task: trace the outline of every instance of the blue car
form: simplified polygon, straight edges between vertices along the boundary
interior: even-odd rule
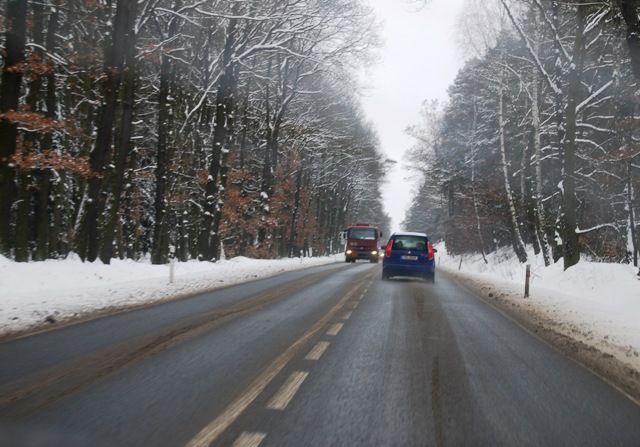
[[[431,282],[435,282],[435,250],[427,235],[423,233],[402,232],[400,233],[394,233],[390,238],[386,246],[383,261],[382,279],[385,280],[395,276],[412,277],[419,277]]]

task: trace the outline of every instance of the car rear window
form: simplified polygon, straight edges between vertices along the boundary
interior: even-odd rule
[[[364,240],[377,240],[376,230],[373,228],[352,228],[349,233],[349,239]]]
[[[427,240],[425,237],[417,236],[395,236],[392,248],[394,250],[406,250],[425,251],[426,249]]]

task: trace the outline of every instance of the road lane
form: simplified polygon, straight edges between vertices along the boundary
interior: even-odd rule
[[[373,273],[372,266],[361,264],[351,267],[341,265],[327,277],[270,304],[146,358],[95,382],[85,388],[58,399],[51,403],[44,402],[40,392],[34,404],[30,398],[24,402],[12,403],[0,408],[0,419],[13,425],[19,424],[103,440],[110,445],[183,445],[216,415],[236,396],[276,357],[294,340],[310,327],[340,300],[351,286],[360,284],[364,276]],[[282,290],[290,282],[274,287],[275,291]]]
[[[587,370],[568,359],[441,274],[435,285],[413,280],[374,283],[338,335],[322,337],[330,344],[319,361],[310,361],[302,357],[289,365],[288,369],[308,372],[307,378],[284,412],[274,412],[259,401],[231,427],[218,445],[229,445],[243,432],[259,432],[265,434],[260,446],[444,445],[567,446],[640,446],[640,408]],[[270,399],[266,391],[263,400]]]
[[[420,281],[379,281],[379,268],[366,263],[349,266],[337,265],[274,281],[270,289],[251,289],[261,282],[220,291],[223,309],[283,289],[283,295],[203,329],[77,389],[47,402],[48,387],[33,397],[0,407],[0,422],[29,432],[62,433],[65,441],[55,445],[74,445],[68,437],[81,440],[77,445],[161,446],[212,445],[228,446],[429,445],[640,445],[640,408],[606,383],[530,334],[441,273],[435,285]],[[219,303],[215,292],[206,298],[183,301],[191,309],[203,306],[208,312]],[[45,349],[53,345],[48,336],[62,337],[54,332],[40,335],[43,347],[31,340],[32,348]],[[139,321],[144,328],[156,332],[168,323]],[[182,320],[188,312],[177,302],[171,310]],[[161,321],[171,311],[149,308],[146,318],[158,311]],[[137,336],[139,329],[125,326],[121,329]],[[93,323],[107,326],[117,323],[98,320]],[[116,316],[129,324],[130,315]],[[12,357],[0,347],[0,356]]]
[[[166,302],[149,307],[117,314],[6,342],[0,342],[0,384],[12,381],[38,370],[71,360],[96,351],[149,333],[188,318],[218,309],[222,309],[269,290],[275,290],[295,282],[303,281],[315,274],[318,278],[344,268],[344,264],[331,264],[281,274],[271,277],[196,295],[191,298]]]

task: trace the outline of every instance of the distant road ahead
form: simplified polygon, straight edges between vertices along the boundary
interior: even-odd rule
[[[293,272],[176,301],[100,319],[0,344],[0,445],[206,446],[210,445],[265,446],[497,446],[640,446],[640,408],[607,384],[528,333],[440,273],[435,285],[413,280],[381,282],[379,266],[361,263],[354,265],[336,264]]]

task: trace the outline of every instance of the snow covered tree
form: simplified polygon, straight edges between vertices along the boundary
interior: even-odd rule
[[[423,169],[435,183],[447,208],[443,237],[454,252],[490,250],[502,245],[512,245],[522,262],[527,258],[523,247],[528,244],[548,262],[562,258],[566,269],[578,262],[581,254],[605,260],[631,261],[637,249],[637,187],[638,127],[637,82],[623,27],[615,20],[619,6],[610,2],[559,2],[539,0],[516,2],[500,0],[508,21],[483,50],[462,69],[450,91],[450,98],[438,118],[437,151],[425,160]],[[416,214],[426,191],[421,191],[408,216]]]
[[[65,256],[74,250],[85,260],[108,262],[115,256],[137,259],[149,255],[153,263],[167,263],[172,245],[179,259],[218,260],[224,252],[269,257],[336,250],[339,230],[353,219],[370,218],[385,224],[379,185],[384,172],[377,140],[360,112],[356,74],[377,43],[371,11],[359,0],[252,1],[208,0],[190,3],[183,0],[100,1],[38,0],[20,2],[4,0],[3,7],[0,101],[0,206],[0,251],[19,261]]]

